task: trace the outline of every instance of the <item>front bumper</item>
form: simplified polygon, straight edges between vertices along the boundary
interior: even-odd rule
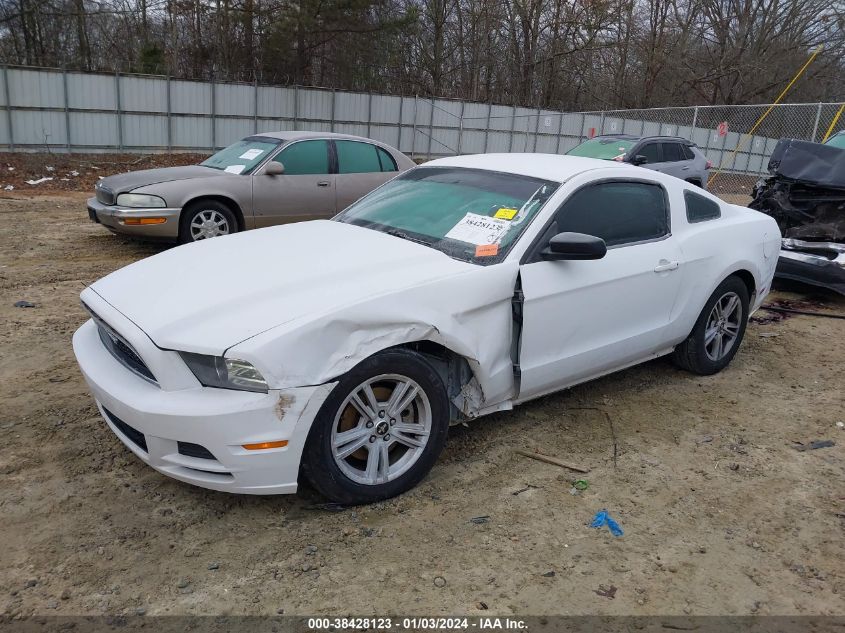
[[[140,356],[156,369],[159,385],[151,384],[126,368],[107,351],[100,340],[95,323],[89,319],[73,336],[73,348],[85,379],[108,426],[134,454],[157,471],[184,482],[219,491],[253,494],[282,494],[296,492],[301,454],[312,422],[334,384],[272,391],[266,394],[203,387],[195,380],[191,386],[186,375],[168,376],[167,371],[182,373],[177,363],[162,362],[154,356],[178,354],[155,347],[148,338],[145,345],[136,326],[116,312],[105,316],[110,326],[132,341]],[[281,448],[248,451],[242,445],[284,440],[289,443]],[[196,447],[186,447],[186,442],[204,448],[209,455],[198,457]]]
[[[845,295],[845,244],[832,242],[811,242],[788,238],[782,240],[782,246],[777,266],[776,277],[787,279],[829,289]]]
[[[151,238],[174,239],[178,238],[181,208],[133,208],[110,205],[105,205],[94,198],[87,199],[87,211],[91,221],[99,223],[113,232],[135,236]],[[160,224],[132,225],[125,224],[128,218],[136,219],[147,218],[164,218],[165,222]]]

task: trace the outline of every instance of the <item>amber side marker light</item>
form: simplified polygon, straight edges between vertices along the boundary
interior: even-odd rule
[[[275,448],[279,448],[287,446],[288,442],[287,440],[282,440],[278,441],[274,441],[257,443],[242,445],[243,448],[247,450],[259,450]]]
[[[123,221],[125,225],[153,225],[162,224],[166,223],[167,219],[162,217],[154,218],[125,218]]]

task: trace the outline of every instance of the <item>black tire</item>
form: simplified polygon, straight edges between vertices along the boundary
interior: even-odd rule
[[[749,300],[748,291],[743,281],[735,276],[730,276],[722,282],[710,296],[696,322],[695,326],[687,339],[676,347],[672,356],[674,363],[681,368],[700,375],[711,375],[720,371],[729,364],[735,355],[743,339],[748,320],[749,310]],[[705,338],[708,321],[716,303],[731,293],[735,294],[739,299],[741,311],[736,338],[724,355],[715,360],[709,355],[705,343]]]
[[[225,218],[227,225],[227,232],[230,234],[238,232],[239,226],[235,215],[229,206],[217,200],[199,200],[188,205],[181,213],[178,242],[182,244],[198,241],[192,233],[191,224],[198,215],[206,211],[216,212]]]
[[[320,493],[332,501],[346,505],[366,504],[396,496],[414,487],[426,476],[438,458],[445,444],[449,423],[449,403],[445,387],[438,373],[422,355],[407,349],[391,349],[377,354],[365,360],[342,377],[323,404],[312,425],[302,456],[302,473]],[[364,382],[387,375],[399,376],[413,381],[426,395],[430,411],[431,423],[427,441],[407,470],[393,479],[378,483],[360,483],[344,473],[335,459],[332,447],[332,434],[336,421],[342,426],[349,405],[341,407],[349,396]],[[368,459],[373,446],[377,446],[371,438],[376,436],[374,431],[366,431],[368,443],[346,458],[355,461],[355,455],[365,450]],[[385,441],[390,451],[414,450],[399,444],[394,436],[394,446]],[[357,425],[368,424],[366,416],[358,415]],[[405,410],[417,412],[415,399]],[[366,466],[367,460],[360,459],[356,462]],[[387,462],[398,457],[392,453]],[[380,442],[384,434],[375,441]]]

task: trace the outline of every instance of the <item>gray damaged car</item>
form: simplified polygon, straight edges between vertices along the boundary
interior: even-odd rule
[[[265,133],[249,136],[216,153],[198,165],[137,171],[106,177],[96,185],[95,196],[87,201],[89,218],[113,232],[146,238],[190,242],[250,229],[310,219],[329,218],[396,175],[414,166],[413,161],[393,147],[370,139],[340,134],[298,131]]]
[[[775,147],[768,164],[769,176],[759,180],[755,186],[750,207],[768,214],[776,220],[784,237],[776,272],[777,277],[829,289],[845,295],[845,132],[840,132],[822,144],[794,139],[781,139]]]

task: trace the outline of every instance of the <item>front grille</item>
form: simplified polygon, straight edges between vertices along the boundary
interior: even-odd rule
[[[106,348],[119,362],[139,376],[157,385],[155,377],[138,354],[130,344],[86,305],[83,304],[97,325],[99,337]]]
[[[144,434],[124,422],[108,410],[104,408],[104,411],[109,419],[116,428],[133,443],[145,452],[148,452],[147,444]]]
[[[179,454],[186,456],[203,459],[215,460],[215,458],[209,450],[200,445],[188,442],[183,442],[179,441],[177,444]]]
[[[104,187],[96,186],[95,189],[95,195],[97,200],[101,203],[107,205],[114,205],[114,193],[110,190]]]

